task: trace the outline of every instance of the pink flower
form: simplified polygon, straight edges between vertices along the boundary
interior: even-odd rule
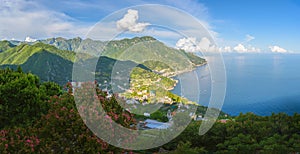
[[[57,114],[55,114],[55,116],[58,120],[59,119],[59,115]]]
[[[37,145],[41,142],[40,141],[37,137],[36,139],[36,143]]]
[[[31,143],[31,140],[29,139],[26,140],[27,143]]]
[[[5,144],[5,149],[9,148],[8,147],[8,144]]]
[[[66,110],[66,107],[64,106],[61,108],[61,112],[62,111]]]

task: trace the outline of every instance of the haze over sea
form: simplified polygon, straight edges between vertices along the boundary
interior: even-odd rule
[[[229,53],[223,55],[226,69],[227,79],[227,85],[225,101],[222,110],[231,115],[237,115],[240,113],[252,112],[259,115],[269,115],[273,113],[284,112],[291,115],[296,112],[300,113],[300,54],[237,54]],[[208,66],[202,66],[193,71],[198,74],[200,89],[200,97],[199,104],[207,106],[209,102],[211,81],[210,77],[209,68]],[[180,81],[172,92],[180,95]],[[179,75],[182,77],[190,77],[194,72],[189,72]]]

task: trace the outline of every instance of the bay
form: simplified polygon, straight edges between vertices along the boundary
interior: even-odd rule
[[[252,112],[259,115],[268,115],[275,113],[283,112],[291,115],[295,113],[300,113],[300,54],[240,54],[228,53],[223,55],[227,78],[226,94],[222,110],[231,115],[237,115],[240,113]],[[174,78],[188,78],[196,74],[198,78],[198,83],[200,88],[199,93],[200,98],[197,102],[202,105],[207,106],[209,102],[211,90],[211,84],[212,84],[209,67],[208,65],[199,67],[193,71],[181,74]],[[172,91],[174,93],[181,95],[181,83],[180,81]],[[190,84],[191,87],[194,83],[185,82],[185,84]],[[187,87],[190,85],[186,85],[183,87]]]

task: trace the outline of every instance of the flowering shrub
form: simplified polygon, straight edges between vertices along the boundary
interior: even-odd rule
[[[40,119],[32,123],[31,126],[17,127],[11,127],[0,130],[0,153],[124,153],[128,151],[112,146],[102,140],[92,133],[92,132],[84,123],[77,110],[71,90],[59,96],[54,96],[45,103],[49,108],[47,114],[42,115]],[[130,124],[134,123],[133,115],[124,110],[119,106],[114,98],[109,99],[105,97],[106,93],[97,88],[97,94],[96,98],[100,101],[102,106],[107,112],[107,116],[108,121],[114,121],[124,126],[129,128]],[[82,107],[81,110],[87,110],[89,107]],[[72,89],[71,85],[68,83],[69,89]],[[108,125],[106,129],[112,129]],[[131,141],[134,137],[128,137]]]
[[[38,147],[39,150],[40,146],[40,139],[36,136],[32,134],[29,134],[25,129],[21,128],[16,128],[18,129],[1,130],[0,133],[0,151],[2,151],[2,153],[13,153],[17,152],[22,153],[28,153],[35,152]]]

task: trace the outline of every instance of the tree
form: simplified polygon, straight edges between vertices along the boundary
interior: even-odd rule
[[[99,138],[87,127],[81,118],[77,110],[72,93],[66,92],[59,96],[54,96],[47,102],[49,109],[47,113],[41,116],[39,120],[31,123],[32,126],[27,126],[22,128],[18,127],[11,127],[0,131],[0,151],[3,153],[76,153],[122,153],[129,152],[128,150],[124,150],[110,145]],[[110,99],[105,98],[106,93],[98,89],[97,96],[103,106],[111,119],[121,124],[126,127],[129,127],[131,123],[135,123],[133,117],[127,111],[123,111],[114,98]],[[108,112],[110,111],[116,111],[114,112]]]
[[[206,149],[205,151],[204,148],[197,148],[199,147],[193,148],[191,147],[191,143],[189,142],[185,142],[185,143],[181,141],[181,143],[180,141],[176,149],[176,150],[169,152],[167,153],[170,154],[184,154],[182,153],[191,154],[196,154],[207,153]]]
[[[24,73],[21,71],[16,72],[10,69],[6,69],[4,70],[0,70],[0,94],[1,98],[0,99],[0,128],[13,126],[30,125],[32,121],[38,119],[41,115],[46,113],[49,108],[47,106],[44,100],[43,96],[46,96],[45,91],[41,90],[39,79],[38,77],[32,74],[28,73]]]

